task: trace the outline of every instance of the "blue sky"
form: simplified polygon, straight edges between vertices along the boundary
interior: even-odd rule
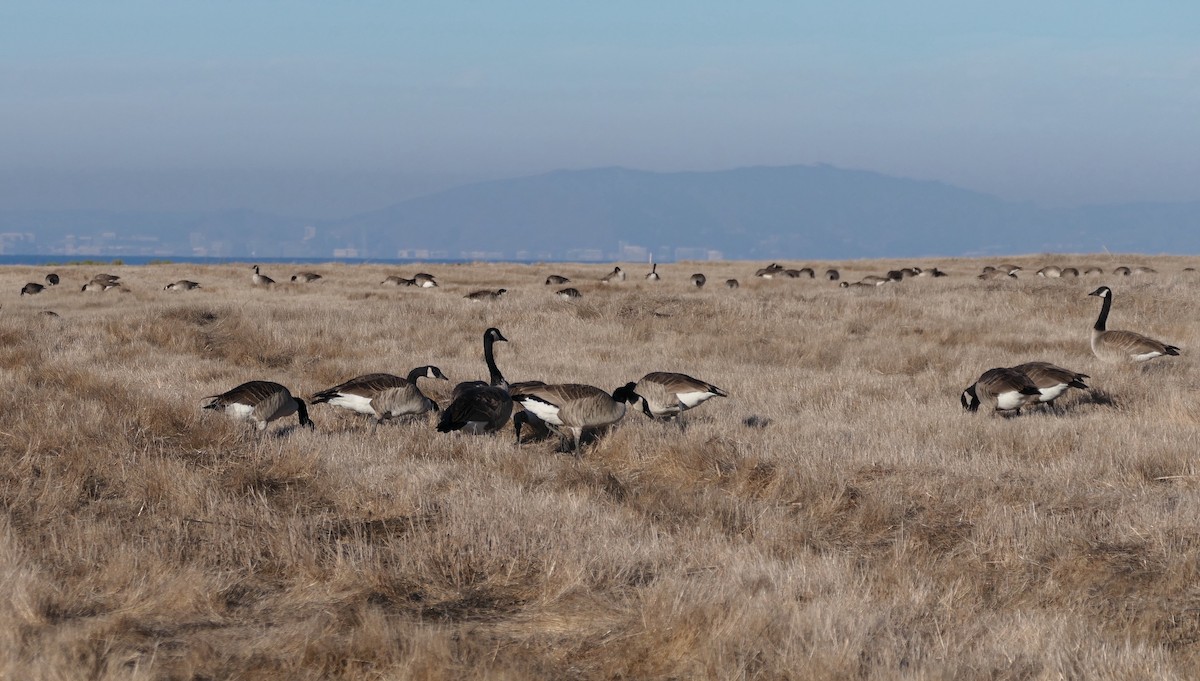
[[[824,163],[942,181],[1015,199],[1062,203],[1120,200],[1200,200],[1200,4],[1173,2],[1113,3],[829,2],[440,2],[68,2],[7,0],[0,7],[0,179],[19,189],[0,190],[0,208],[59,200],[71,208],[97,201],[136,203],[158,208],[218,206],[328,212],[364,210],[455,181],[610,165],[656,170],[701,170],[765,164]],[[156,196],[138,195],[139,178],[153,178],[164,183]],[[72,177],[80,196],[63,197],[63,179]]]

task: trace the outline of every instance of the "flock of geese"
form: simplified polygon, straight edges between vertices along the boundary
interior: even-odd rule
[[[1011,411],[1018,414],[1022,407],[1051,403],[1070,388],[1089,389],[1084,380],[1090,376],[1044,362],[1030,362],[1014,367],[989,369],[962,393],[960,400],[964,409],[974,412],[982,408],[992,413]],[[1102,298],[1101,310],[1091,332],[1091,350],[1098,359],[1111,363],[1139,363],[1163,356],[1176,356],[1180,354],[1180,348],[1133,331],[1108,329],[1107,322],[1113,300],[1113,292],[1108,286],[1101,286],[1087,295]]]
[[[650,372],[635,382],[626,383],[609,393],[598,387],[581,384],[548,384],[539,380],[509,384],[495,362],[494,343],[508,341],[495,327],[487,329],[483,336],[484,359],[490,376],[487,381],[460,382],[453,390],[448,406],[443,410],[417,386],[420,378],[449,380],[438,367],[429,365],[415,368],[405,377],[384,373],[361,375],[310,396],[310,404],[327,404],[372,418],[372,431],[383,421],[441,411],[436,430],[442,433],[458,431],[475,434],[492,433],[512,422],[517,446],[521,443],[522,427],[559,434],[564,449],[578,452],[583,435],[604,430],[624,418],[627,404],[640,404],[644,414],[654,420],[674,420],[682,427],[682,413],[714,397],[727,397],[729,393],[707,382],[680,373]],[[281,384],[267,381],[250,381],[218,395],[207,396],[204,409],[220,410],[235,419],[251,421],[262,432],[270,422],[296,414],[301,427],[314,428],[306,402]]]

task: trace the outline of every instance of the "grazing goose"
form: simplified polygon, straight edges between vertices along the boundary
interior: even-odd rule
[[[463,297],[475,301],[492,301],[497,299],[506,293],[506,289],[502,288],[495,290],[482,290],[474,291]]]
[[[657,264],[652,262],[652,268],[650,272],[645,275],[645,279],[649,281],[658,281],[662,278],[656,273]]]
[[[693,285],[698,288],[702,288],[706,282],[706,278],[704,274],[700,273],[696,273],[690,276],[690,280]]]
[[[1084,272],[1084,275],[1101,275],[1104,273],[1102,268],[1096,267],[1087,268]]]
[[[437,283],[434,275],[422,272],[414,275],[413,280],[416,286],[423,288],[429,288],[438,287],[438,283]]]
[[[203,398],[214,400],[202,408],[222,410],[232,418],[249,420],[255,424],[258,431],[263,431],[271,421],[286,417],[294,413],[298,413],[299,425],[313,429],[314,425],[309,418],[305,402],[293,396],[287,388],[275,382],[263,381],[251,381],[240,385],[224,393]]]
[[[302,272],[291,276],[291,282],[298,283],[311,283],[322,279],[322,275],[311,272]]]
[[[1015,272],[1006,272],[1001,269],[994,269],[991,271],[978,275],[978,278],[984,280],[993,280],[998,279],[1005,280],[1018,278]]]
[[[997,268],[992,266],[986,266],[981,269],[981,274],[986,275],[991,273],[997,271]]]
[[[829,281],[838,281],[840,278],[840,274],[838,270],[834,269],[827,269],[824,274],[825,279]]]
[[[438,367],[428,365],[412,369],[405,378],[385,373],[377,373],[360,376],[313,395],[311,399],[312,404],[326,403],[373,417],[374,427],[388,419],[439,410],[437,403],[423,394],[416,383],[421,377],[448,380]]]
[[[740,285],[737,279],[727,279],[725,282],[725,286],[730,289],[737,289]]]
[[[935,278],[948,276],[945,272],[936,267],[934,267],[927,270],[919,269],[917,277],[933,277]]]
[[[636,402],[638,398],[634,383],[628,383],[613,391],[611,395],[599,388],[582,384],[527,385],[513,391],[512,399],[521,405],[526,412],[535,416],[562,436],[571,440],[571,451],[578,451],[580,438],[586,430],[604,428],[620,420],[626,412],[626,403]]]
[[[1037,387],[1040,393],[1039,402],[1044,403],[1051,403],[1070,388],[1089,389],[1084,380],[1090,377],[1085,374],[1071,371],[1047,362],[1035,361],[1025,363],[1011,368],[1026,375]]]
[[[201,288],[200,284],[196,282],[188,280],[180,280],[169,284],[164,287],[164,290],[175,291],[186,291]]]
[[[81,287],[81,291],[86,292],[101,292],[116,288],[120,288],[121,284],[119,282],[110,280],[100,280],[94,279]]]
[[[94,276],[91,281],[117,282],[121,277],[117,275],[108,274],[104,273],[101,273]]]
[[[996,268],[1006,273],[1015,275],[1017,272],[1022,271],[1022,268],[1018,266],[1010,264],[1003,264]]]
[[[1079,270],[1073,267],[1067,267],[1062,269],[1061,274],[1062,278],[1075,277],[1079,277]]]
[[[1123,266],[1114,269],[1112,272],[1114,275],[1125,276],[1130,276],[1131,272],[1130,268]]]
[[[767,279],[771,279],[778,275],[781,275],[785,268],[775,263],[773,263],[767,267],[756,270],[754,276]]]
[[[894,280],[887,278],[874,275],[867,275],[858,282],[860,284],[872,286],[881,286]]]
[[[256,286],[268,286],[276,283],[273,279],[260,273],[260,269],[258,265],[253,266],[254,273],[252,277],[252,283]]]
[[[875,288],[878,284],[871,282],[862,281],[852,282],[842,281],[839,285],[840,288]]]
[[[582,297],[581,293],[575,288],[565,288],[556,292],[557,296],[565,300],[578,299]]]
[[[679,419],[682,412],[695,407],[714,396],[727,397],[729,393],[711,384],[681,373],[663,372],[651,372],[642,377],[635,385],[634,391],[642,400],[643,413],[654,419]]]
[[[20,295],[34,295],[43,291],[46,286],[36,283],[31,282],[26,284],[22,287]]]
[[[1048,278],[1060,278],[1062,275],[1062,269],[1056,266],[1045,266],[1037,271],[1037,276]]]
[[[1095,356],[1106,362],[1142,362],[1164,355],[1179,355],[1180,351],[1178,347],[1169,345],[1135,332],[1122,330],[1106,330],[1106,324],[1112,303],[1113,293],[1107,286],[1102,286],[1087,295],[1103,298],[1103,303],[1099,316],[1093,328],[1091,338],[1091,347]]]
[[[533,431],[533,439],[540,439],[549,434],[549,427],[535,415],[526,411],[514,398],[512,416],[515,438],[515,444],[519,447],[522,442],[521,435],[523,428],[528,425]],[[524,382],[512,383],[509,387],[510,396],[514,396],[531,387],[544,386],[544,382],[535,380]]]
[[[549,275],[545,281],[545,285],[560,285],[565,284],[570,282],[570,279],[564,276],[556,275]]]
[[[619,266],[615,266],[613,271],[601,278],[601,283],[607,284],[616,281],[625,281],[626,275]]]
[[[975,383],[968,387],[961,395],[960,402],[966,411],[977,412],[982,404],[988,412],[1013,410],[1018,413],[1022,407],[1038,403],[1043,395],[1038,387],[1027,375],[1013,368],[994,368],[983,373]]]
[[[56,273],[49,273],[45,275],[45,280],[48,286],[57,286],[60,282],[60,276]]]
[[[488,328],[483,337],[485,361],[489,370],[489,382],[472,381],[459,384],[455,387],[451,404],[443,411],[437,427],[438,432],[448,432],[459,430],[477,433],[494,431],[506,424],[513,410],[513,403],[508,384],[495,363],[493,348],[494,342],[508,340],[495,328]]]
[[[407,279],[394,274],[385,278],[379,285],[400,286],[416,286],[417,284],[415,279]]]

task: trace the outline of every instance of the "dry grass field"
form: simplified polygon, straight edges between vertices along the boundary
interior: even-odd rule
[[[269,290],[250,287],[251,265],[0,268],[0,679],[1184,679],[1200,677],[1200,370],[1200,275],[1182,272],[1192,259],[1105,255],[1012,258],[1027,269],[1017,281],[978,281],[982,261],[832,263],[851,281],[901,265],[939,266],[951,276],[848,290],[823,280],[755,280],[756,262],[661,265],[661,282],[644,282],[645,265],[629,264],[625,283],[600,286],[611,265],[264,266],[280,284]],[[685,430],[631,413],[576,458],[547,441],[514,446],[511,431],[490,435],[438,434],[431,417],[370,428],[369,419],[322,404],[312,408],[315,430],[295,428],[295,416],[272,424],[264,436],[201,406],[203,398],[252,379],[279,381],[304,397],[359,374],[437,364],[451,380],[421,383],[443,406],[457,381],[486,378],[480,338],[489,325],[503,330],[496,361],[510,381],[586,382],[610,390],[653,370],[687,372],[730,392],[685,414]],[[958,397],[984,370],[1042,359],[1091,375],[1092,388],[1013,418],[963,412]],[[1183,354],[1132,367],[1103,365],[1089,353],[1089,331],[1102,302],[1086,294],[1103,283],[1116,292],[1110,327],[1136,330],[1182,347]],[[1042,280],[1031,272],[1044,265],[1153,265],[1159,274]],[[385,275],[437,274],[436,289],[380,287]],[[100,270],[119,274],[128,289],[82,294],[83,283]],[[541,282],[552,272],[569,276],[584,298],[561,301]],[[32,297],[17,292],[53,268],[64,284]],[[509,289],[502,299],[480,304],[462,296],[484,287]],[[201,291],[166,292],[162,286],[183,277],[201,282]],[[285,283],[300,268],[324,274],[320,284]],[[709,277],[702,291],[686,281],[697,270]]]

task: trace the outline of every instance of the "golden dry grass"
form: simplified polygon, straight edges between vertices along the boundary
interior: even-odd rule
[[[859,291],[818,280],[758,280],[750,276],[761,262],[660,266],[663,282],[644,282],[644,266],[629,264],[630,282],[599,285],[611,265],[428,265],[444,284],[432,290],[379,287],[387,273],[413,274],[417,268],[320,266],[320,284],[291,285],[285,266],[263,269],[282,283],[271,290],[251,289],[249,265],[112,267],[128,291],[79,292],[98,267],[60,267],[64,285],[33,297],[16,292],[45,271],[14,266],[0,271],[0,557],[0,679],[360,679],[1195,678],[1200,676],[1200,488],[1200,404],[1196,402],[1200,275],[1182,272],[1185,258],[1045,256],[1010,259],[1031,272],[1041,265],[1153,265],[1157,276],[978,281],[979,260],[940,261],[951,276]],[[494,324],[512,341],[496,348],[508,379],[591,383],[609,390],[653,370],[690,372],[731,392],[688,413],[686,431],[632,414],[577,459],[544,442],[513,447],[510,432],[491,436],[439,435],[428,418],[371,429],[365,419],[324,406],[314,407],[315,433],[276,422],[265,438],[200,407],[202,398],[251,379],[277,380],[304,396],[361,373],[437,364],[453,380],[423,384],[443,405],[453,382],[486,377],[479,339]],[[957,397],[984,369],[1044,359],[1091,375],[1094,392],[1067,394],[1058,409],[1002,418],[963,413]],[[1103,282],[1116,291],[1111,327],[1139,330],[1182,347],[1184,354],[1138,367],[1101,366],[1090,354],[1087,338],[1100,301],[1085,294]],[[850,281],[910,262],[833,262]],[[542,281],[550,273],[569,275],[583,300],[560,301]],[[509,293],[491,304],[463,300],[470,290],[502,287]],[[202,282],[200,292],[163,292],[162,286],[183,277]],[[686,281],[697,270],[709,276],[703,291]]]

